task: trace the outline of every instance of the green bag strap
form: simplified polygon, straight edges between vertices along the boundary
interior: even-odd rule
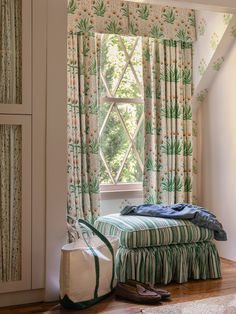
[[[98,236],[102,242],[106,245],[110,252],[112,256],[112,260],[113,264],[112,273],[111,286],[110,284],[111,291],[113,288],[113,283],[115,272],[115,268],[114,251],[112,246],[108,239],[100,232],[96,229],[89,223],[86,221],[82,219],[78,219],[78,222],[83,224],[87,226],[94,234]],[[95,254],[94,249],[86,242],[90,249],[92,249]],[[99,270],[99,262],[98,264],[98,272]],[[96,266],[96,259],[95,262],[95,267],[97,268]],[[96,286],[98,290],[98,286],[96,284]],[[98,261],[98,256],[97,258],[97,263]],[[100,275],[96,276],[99,277],[99,276]],[[99,283],[99,278],[98,281]],[[97,270],[96,268],[96,272]]]
[[[84,240],[86,243],[89,249],[92,253],[94,258],[95,266],[96,278],[96,282],[94,292],[94,299],[97,299],[98,298],[98,294],[99,282],[100,274],[99,259],[97,254],[93,247],[91,246],[90,245],[84,237]]]

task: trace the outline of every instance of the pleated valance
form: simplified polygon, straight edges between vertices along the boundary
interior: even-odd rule
[[[68,31],[73,32],[110,33],[124,35],[130,35],[150,37],[165,39],[170,39],[185,42],[192,42],[196,40],[195,23],[195,14],[194,10],[165,6],[124,1],[114,0],[68,0]]]

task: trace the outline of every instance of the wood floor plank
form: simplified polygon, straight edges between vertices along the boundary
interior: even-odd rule
[[[170,304],[195,300],[211,297],[236,293],[236,262],[225,260],[227,259],[221,259],[222,269],[222,279],[212,280],[205,280],[192,281],[182,284],[173,283],[164,287],[172,293],[172,299],[169,301],[162,302],[162,304]],[[134,314],[141,313],[141,309],[148,306],[141,305],[118,299],[116,299],[113,294],[98,304],[88,309],[81,311],[64,310],[57,302],[51,303],[41,303],[10,307],[4,308],[0,308],[0,314],[29,314],[34,313],[57,314],[69,314],[73,313],[86,314]]]

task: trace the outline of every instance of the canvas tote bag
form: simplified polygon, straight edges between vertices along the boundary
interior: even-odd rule
[[[60,301],[63,307],[77,309],[84,309],[100,301],[108,294],[112,291],[116,284],[115,275],[115,257],[119,244],[119,238],[112,236],[108,236],[106,237],[98,231],[91,225],[79,218],[78,223],[84,225],[92,231],[94,235],[87,238],[81,233],[82,236],[75,242],[63,246],[61,252],[60,277]]]

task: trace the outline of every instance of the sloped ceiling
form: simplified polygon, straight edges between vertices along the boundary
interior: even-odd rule
[[[214,78],[219,71],[232,44],[236,39],[236,16],[231,14],[227,14],[208,11],[196,11],[196,18],[197,40],[194,44],[193,77],[194,88],[193,105],[195,108],[201,103],[202,103],[207,95],[208,90]]]
[[[149,3],[156,4],[173,6],[177,7],[188,8],[199,10],[207,10],[221,12],[225,12],[232,13],[236,14],[236,1],[234,0],[188,0],[184,1],[178,0],[127,0],[142,3]]]

